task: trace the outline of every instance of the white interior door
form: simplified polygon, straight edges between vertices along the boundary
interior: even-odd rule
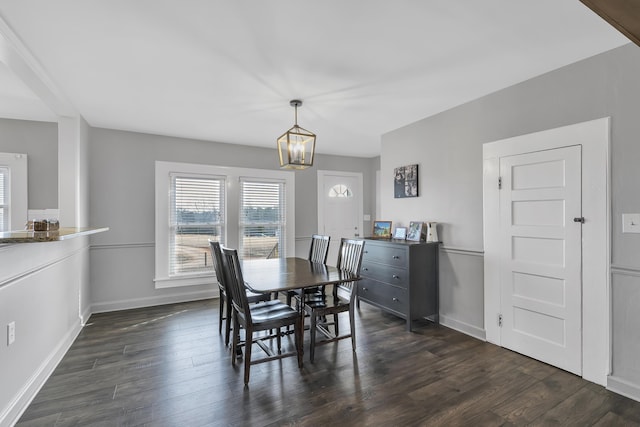
[[[582,319],[581,268],[582,253],[581,238],[581,222],[575,222],[573,218],[581,218],[581,146],[567,147],[499,158],[502,187],[499,193],[500,203],[500,229],[502,248],[500,275],[501,289],[501,313],[502,319],[501,340],[502,346],[580,375],[582,370]]]
[[[318,223],[319,233],[331,236],[327,265],[336,265],[339,242],[342,237],[362,237],[363,217],[362,174],[357,173],[330,171],[318,171]]]

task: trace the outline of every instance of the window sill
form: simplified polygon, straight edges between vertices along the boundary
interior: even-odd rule
[[[155,278],[154,281],[156,289],[170,288],[190,286],[212,285],[216,283],[215,279],[215,275],[211,274],[207,274],[209,275],[194,276],[175,278]]]

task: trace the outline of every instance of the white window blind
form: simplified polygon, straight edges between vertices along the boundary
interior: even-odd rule
[[[182,275],[211,274],[212,263],[208,240],[223,241],[225,222],[224,214],[225,190],[225,179],[220,177],[191,176],[182,174],[171,174],[170,184],[171,190],[169,223],[169,276],[173,277]]]
[[[7,231],[9,228],[9,221],[8,214],[9,210],[8,189],[8,180],[9,169],[5,167],[0,167],[0,231]]]
[[[286,229],[286,212],[285,181],[269,181],[252,178],[240,178],[240,219],[239,223],[240,241],[240,253],[244,259],[255,258],[270,258],[283,257],[285,253]]]

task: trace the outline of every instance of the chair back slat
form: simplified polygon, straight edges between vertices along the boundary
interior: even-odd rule
[[[232,295],[232,303],[234,308],[238,314],[245,317],[250,322],[250,311],[245,286],[237,251],[237,250],[221,247],[223,267],[225,273],[228,287]]]
[[[330,240],[330,236],[327,236],[314,234],[312,237],[312,240],[308,259],[313,262],[325,264],[327,259],[329,247]]]
[[[359,276],[361,265],[364,245],[365,241],[361,240],[342,238],[339,249],[337,267],[342,270],[346,271]]]
[[[340,270],[348,272],[353,274],[359,277],[362,262],[363,252],[365,241],[354,239],[342,238],[339,249],[338,256],[337,266]],[[353,291],[354,285],[355,282],[345,282],[334,287],[334,293],[336,296],[340,293],[346,293],[349,300],[353,300],[355,295]]]
[[[223,267],[222,260],[221,246],[219,242],[209,240],[210,248],[212,256],[214,270],[216,274],[216,279],[220,286],[222,286],[228,293],[228,289],[226,284],[226,280]]]

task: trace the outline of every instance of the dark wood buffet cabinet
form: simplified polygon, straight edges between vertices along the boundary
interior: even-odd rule
[[[371,304],[406,320],[406,329],[411,332],[413,321],[421,319],[427,319],[438,323],[438,255],[439,243],[414,242],[401,240],[388,240],[366,239],[364,250],[361,272],[362,279],[358,282],[357,290],[358,306],[361,301]]]

